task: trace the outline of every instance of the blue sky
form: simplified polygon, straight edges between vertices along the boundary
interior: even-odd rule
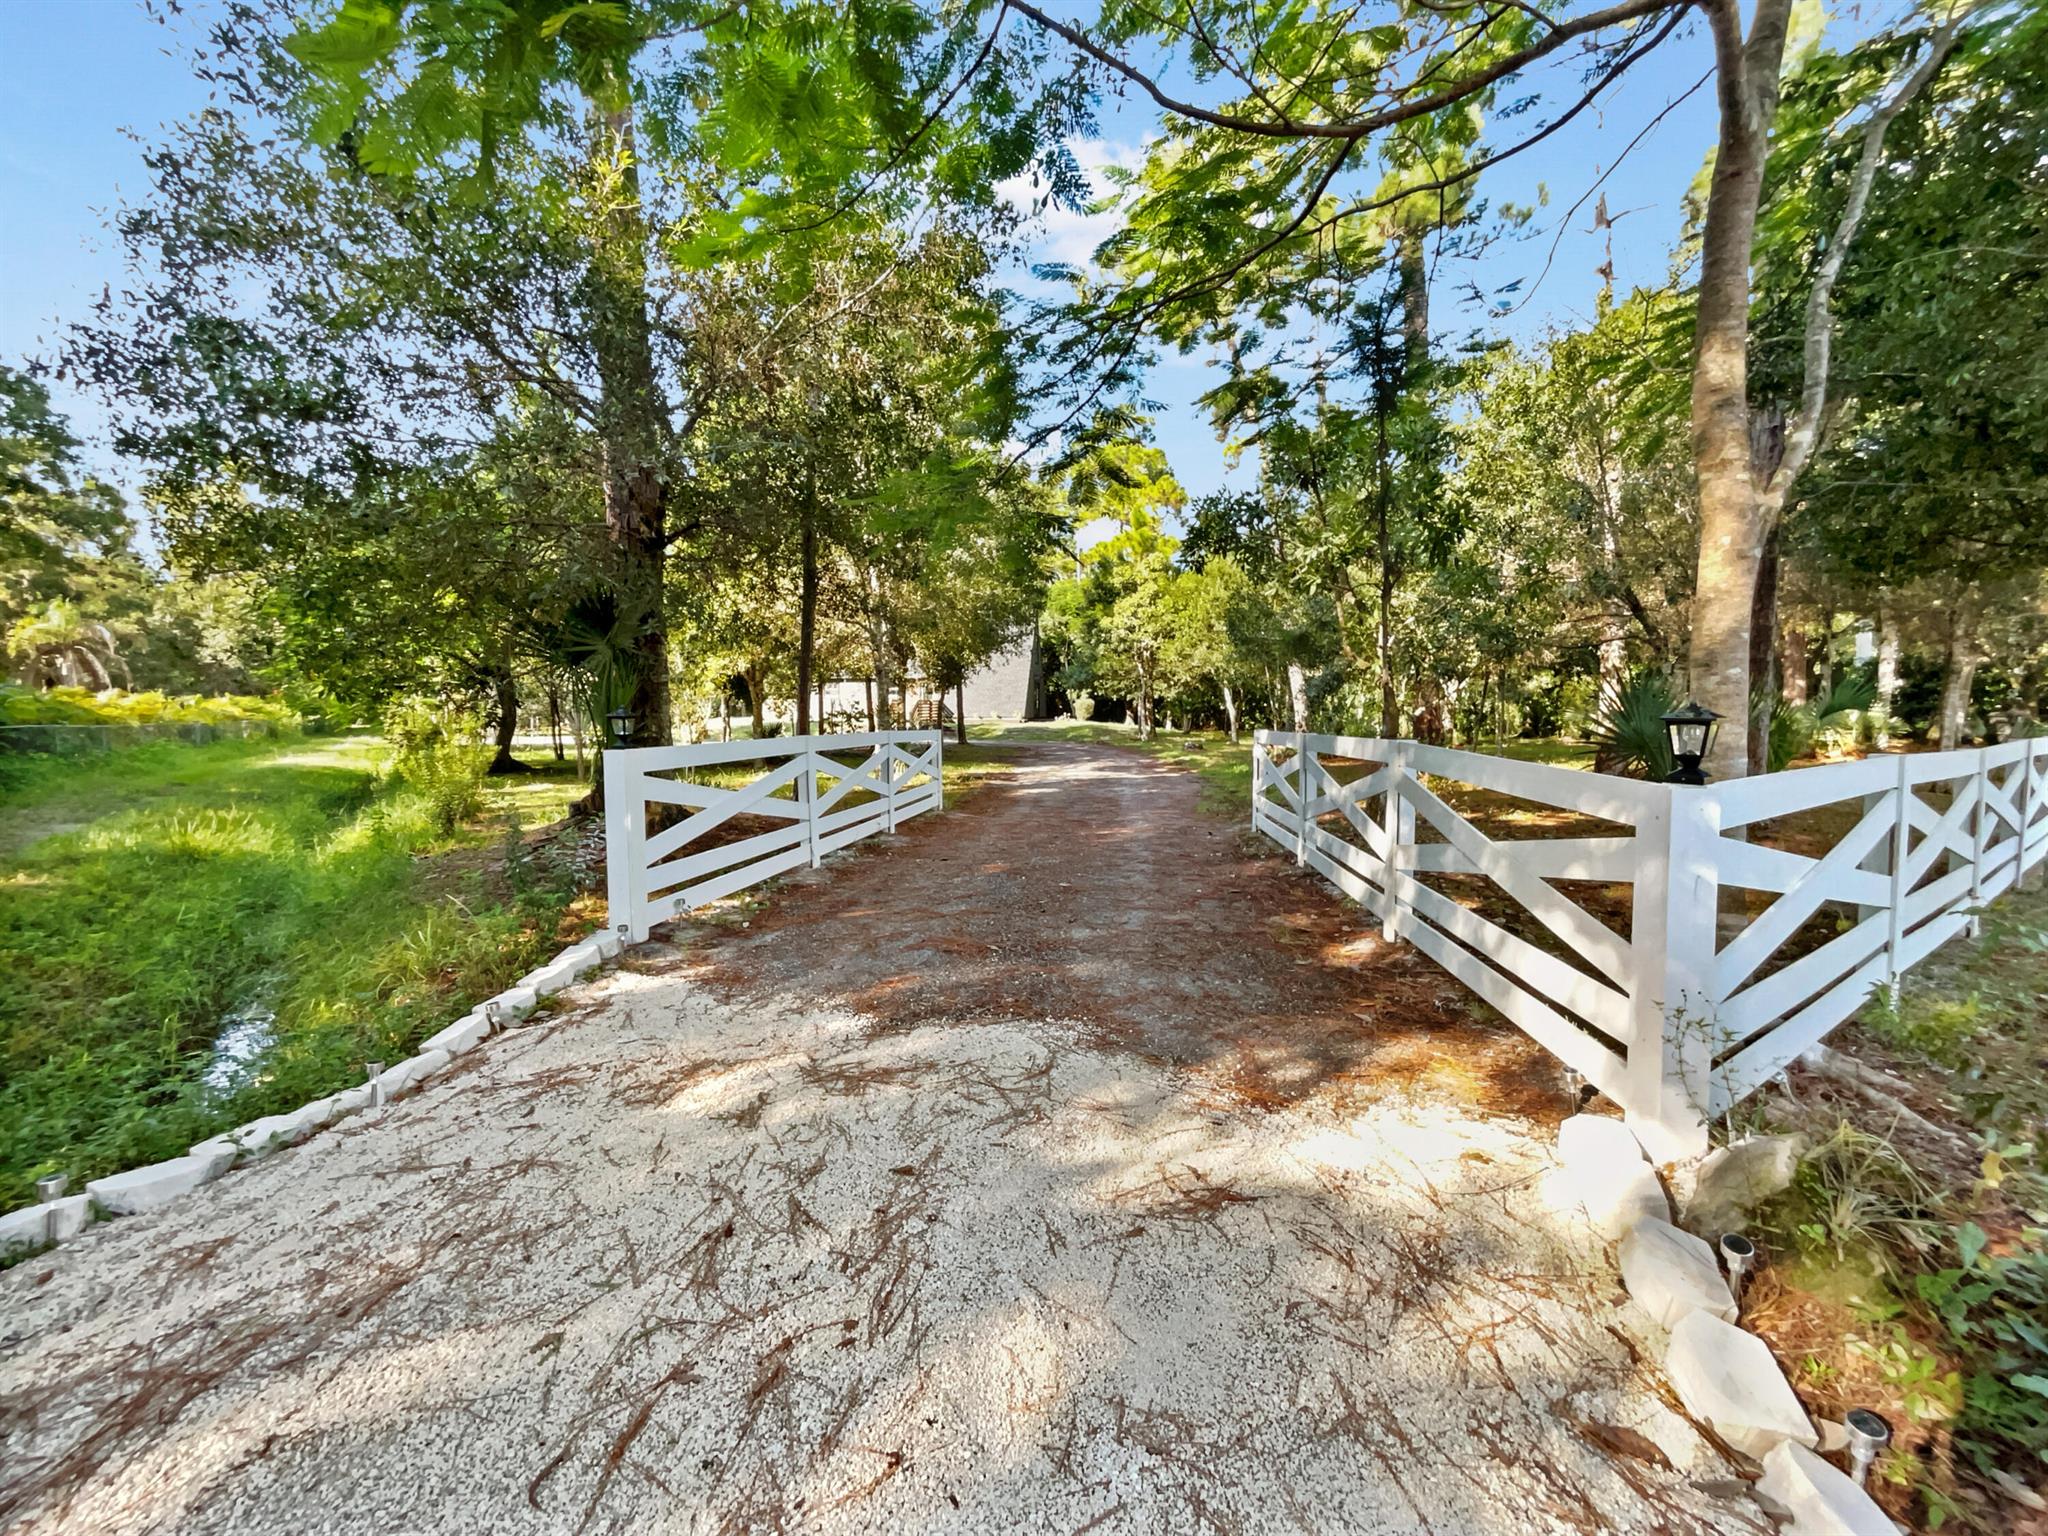
[[[134,0],[0,0],[0,358],[12,363],[47,352],[50,339],[122,276],[116,242],[104,223],[110,209],[147,187],[134,132],[144,135],[205,105],[205,92],[177,57],[177,36],[195,24],[190,16],[167,31]],[[1591,231],[1592,199],[1568,220],[1565,211],[1602,176],[1609,209],[1621,216],[1612,236],[1618,290],[1663,280],[1682,219],[1682,198],[1714,138],[1712,84],[1671,106],[1709,67],[1709,47],[1696,21],[1624,79],[1610,102],[1487,179],[1482,190],[1494,202],[1547,203],[1521,239],[1497,246],[1476,262],[1440,264],[1435,276],[1434,318],[1440,331],[1458,335],[1474,327],[1527,340],[1586,319],[1594,305],[1606,240]],[[1161,404],[1156,432],[1187,487],[1198,494],[1227,482],[1222,450],[1193,402],[1217,377],[1201,358],[1167,358],[1154,370],[1147,393]],[[1086,164],[1134,163],[1154,119],[1129,102],[1103,114],[1099,137],[1075,146]],[[1040,252],[1050,259],[1081,261],[1111,225],[1105,217],[1055,213],[1040,237]],[[1521,308],[1489,321],[1460,297],[1470,283],[1490,292],[1519,278]],[[58,389],[59,399],[89,441],[101,416],[93,401]],[[120,484],[132,482],[101,448],[91,460]],[[1621,149],[1669,107],[1668,115],[1625,158]]]

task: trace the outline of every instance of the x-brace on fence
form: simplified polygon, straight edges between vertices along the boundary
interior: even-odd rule
[[[637,943],[653,925],[802,865],[817,866],[826,855],[877,832],[892,831],[917,814],[943,808],[942,732],[913,731],[777,738],[667,747],[608,750],[604,755],[609,921]],[[652,805],[678,807],[690,813],[650,834],[648,808]]]
[[[1392,740],[1261,731],[1256,733],[1251,824],[1380,918],[1385,938],[1411,942],[1621,1106],[1637,1136],[1661,1158],[1704,1150],[1707,1121],[1743,1099],[1853,1013],[1865,999],[1974,922],[1976,912],[2048,856],[2048,738],[1973,750],[1884,756],[1695,787],[1645,782]]]

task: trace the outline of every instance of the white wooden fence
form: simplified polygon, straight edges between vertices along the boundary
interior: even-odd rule
[[[1852,1014],[1867,997],[1973,923],[1975,912],[2048,856],[2048,738],[1976,750],[1876,757],[1693,788],[1646,782],[1391,740],[1257,732],[1251,823],[1381,919],[1385,937],[1414,944],[1621,1106],[1639,1137],[1661,1158],[1703,1150],[1707,1120],[1741,1100]],[[1496,832],[1456,811],[1429,781],[1492,792],[1506,802],[1450,792]],[[1500,829],[1533,819],[1535,835],[1502,836]]]
[[[943,808],[941,731],[911,731],[776,738],[669,747],[610,749],[604,753],[609,922],[636,942],[646,938],[651,926],[801,865],[817,866],[826,855],[876,832],[892,831],[917,814]],[[646,831],[649,804],[685,807],[691,814],[654,834]],[[739,816],[783,823],[736,838],[726,824]],[[715,773],[718,783],[698,782],[699,771],[733,768],[754,768],[754,776],[736,784],[732,772]]]

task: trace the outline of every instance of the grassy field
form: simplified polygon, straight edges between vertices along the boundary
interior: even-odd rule
[[[447,837],[420,796],[382,771],[383,748],[364,737],[286,740],[146,747],[86,762],[15,761],[0,785],[0,954],[8,980],[0,995],[0,1209],[28,1199],[38,1174],[64,1171],[75,1181],[170,1155],[217,1131],[358,1081],[365,1059],[399,1060],[426,1036],[601,918],[601,902],[579,895],[569,842],[524,831],[557,820],[578,788],[562,773],[489,781],[485,814]],[[227,1020],[272,1013],[274,1042],[254,1072],[208,1082],[215,1041]]]

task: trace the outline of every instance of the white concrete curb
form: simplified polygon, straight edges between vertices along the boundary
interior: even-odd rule
[[[1766,1342],[1740,1328],[1736,1296],[1721,1276],[1711,1242],[1674,1226],[1656,1171],[1620,1120],[1581,1114],[1565,1119],[1559,1130],[1559,1166],[1547,1176],[1550,1202],[1556,1209],[1580,1211],[1603,1237],[1618,1241],[1623,1285],[1649,1321],[1667,1331],[1664,1367],[1682,1403],[1730,1446],[1762,1463],[1765,1471],[1755,1488],[1760,1504],[1783,1511],[1797,1503],[1797,1532],[1889,1532],[1898,1529],[1865,1491],[1808,1450],[1824,1438],[1805,1413]]]
[[[24,1207],[0,1216],[0,1260],[43,1249],[75,1238],[93,1219],[144,1214],[161,1209],[181,1195],[284,1147],[298,1144],[335,1121],[410,1093],[461,1055],[480,1046],[494,1028],[527,1023],[543,999],[573,984],[623,952],[618,934],[601,931],[573,945],[425,1041],[417,1054],[384,1070],[373,1082],[316,1100],[291,1113],[267,1116],[194,1145],[186,1155],[90,1181],[84,1193]]]

